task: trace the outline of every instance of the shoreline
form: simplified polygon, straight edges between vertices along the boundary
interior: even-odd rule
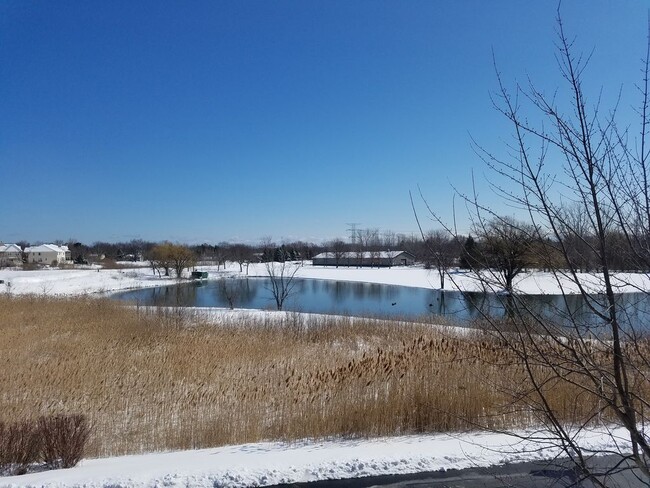
[[[0,293],[20,295],[75,296],[106,293],[163,286],[173,286],[190,280],[155,276],[147,265],[121,269],[85,268],[60,269],[50,268],[29,271],[13,269],[0,269]],[[359,282],[436,290],[440,290],[436,269],[427,270],[421,267],[365,268],[322,267],[306,264],[297,269],[296,278],[348,282]],[[579,289],[571,279],[560,274],[555,275],[549,272],[533,271],[518,275],[514,284],[516,292],[527,295],[570,295],[579,294]],[[224,278],[263,278],[269,276],[263,263],[250,264],[248,273],[239,271],[238,263],[230,263],[224,267],[197,265],[196,270],[209,272],[208,282]],[[650,276],[646,273],[614,273],[614,283],[618,293],[642,293],[650,291]],[[452,269],[446,280],[446,290],[454,292],[481,292],[485,291],[474,273]],[[598,294],[602,288],[600,275],[593,273],[579,273],[578,278],[589,293]],[[488,291],[495,294],[504,291],[496,288]],[[488,272],[483,272],[489,280]]]

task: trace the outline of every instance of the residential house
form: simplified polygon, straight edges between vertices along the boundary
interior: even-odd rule
[[[61,248],[64,251],[65,255],[65,261],[72,261],[72,257],[71,252],[68,246],[66,245],[62,245]]]
[[[61,247],[53,244],[41,244],[43,245],[34,246],[25,248],[25,255],[26,253],[28,263],[34,263],[46,265],[50,265],[53,263],[59,264],[64,263],[69,260],[70,252],[66,246]]]
[[[22,249],[16,244],[0,244],[0,266],[18,266],[22,264]]]

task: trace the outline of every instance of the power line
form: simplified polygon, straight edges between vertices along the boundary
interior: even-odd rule
[[[353,246],[356,242],[357,234],[357,227],[362,224],[360,223],[355,222],[353,223],[346,223],[347,226],[350,226],[345,230],[350,233],[350,241]]]

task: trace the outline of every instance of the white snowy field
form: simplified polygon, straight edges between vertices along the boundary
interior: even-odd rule
[[[290,443],[258,443],[207,449],[83,460],[77,467],[65,470],[46,471],[19,476],[0,478],[0,487],[82,487],[86,488],[151,487],[245,487],[321,480],[480,467],[525,461],[552,459],[560,454],[558,448],[538,433],[534,434],[538,441],[522,441],[515,437],[502,434],[480,433],[467,433],[454,435],[442,434],[351,440],[306,441]],[[624,430],[580,432],[581,445],[594,452],[611,451],[624,452],[630,448]]]
[[[30,271],[8,269],[0,270],[0,280],[5,281],[0,286],[0,293],[70,296],[176,284],[176,279],[154,276],[150,268],[142,266],[128,269],[45,269]],[[433,289],[439,289],[438,271],[425,269],[419,267],[367,268],[341,268],[313,266],[307,261],[297,272],[296,277],[307,278],[397,285]],[[515,280],[515,288],[522,293],[536,294],[578,293],[578,287],[567,277],[557,277],[550,273],[536,272],[520,274]],[[650,291],[650,275],[638,273],[618,273],[614,282],[618,292]],[[468,291],[482,291],[481,285],[473,274],[455,270],[446,277],[446,289]],[[237,263],[230,263],[225,270],[212,266],[199,266],[196,270],[209,272],[210,279],[228,276],[246,275],[246,270],[241,274]],[[578,277],[589,292],[597,293],[602,290],[601,278],[596,274],[583,274]],[[262,277],[268,276],[265,264],[251,264],[247,276]]]

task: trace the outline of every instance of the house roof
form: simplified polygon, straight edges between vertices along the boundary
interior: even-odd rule
[[[22,249],[16,244],[0,244],[0,253],[17,253],[15,252],[21,253]]]
[[[48,252],[65,253],[65,249],[62,248],[53,244],[41,244],[41,245],[30,247],[25,248],[25,253],[42,252]]]
[[[352,251],[353,252],[345,252],[338,255],[339,259],[358,259],[361,255],[363,259],[381,258],[382,259],[393,259],[402,254],[412,255],[406,251],[381,251],[373,253],[371,252],[364,252],[360,253]],[[336,259],[337,254],[333,252],[324,252],[314,256],[314,259]]]

